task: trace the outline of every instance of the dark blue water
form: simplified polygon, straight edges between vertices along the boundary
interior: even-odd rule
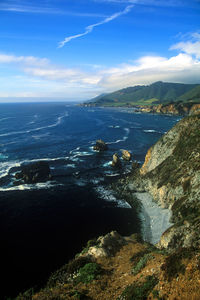
[[[89,239],[112,230],[116,230],[124,236],[139,231],[139,224],[136,212],[130,206],[114,196],[112,191],[108,189],[107,184],[108,179],[119,173],[110,166],[113,153],[126,149],[132,151],[133,159],[142,163],[149,147],[177,122],[178,117],[143,114],[135,114],[132,110],[92,108],[80,107],[62,103],[40,104],[0,104],[0,193],[1,263],[4,280],[1,291],[2,296],[14,296],[20,291],[44,282],[50,273],[63,264],[82,248],[85,242]],[[20,170],[20,166],[38,160],[44,160],[49,163],[53,177],[52,181],[30,185],[16,184],[14,174]],[[109,150],[102,153],[95,152],[92,148],[99,137],[108,143]],[[132,164],[124,164],[121,173],[128,173]],[[79,171],[79,177],[75,176]]]

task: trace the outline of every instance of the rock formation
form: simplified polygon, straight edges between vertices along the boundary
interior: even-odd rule
[[[34,183],[46,181],[50,179],[51,179],[50,170],[48,163],[44,161],[40,161],[32,163],[22,166],[21,168],[21,172],[16,173],[15,176],[17,180],[21,180],[25,183]]]
[[[100,138],[98,141],[97,139],[95,146],[93,148],[94,150],[99,151],[106,151],[108,148],[107,144],[102,140]]]
[[[126,244],[127,244],[126,239],[118,234],[116,231],[112,231],[112,232],[105,235],[106,236],[101,236],[97,239],[96,244],[96,245],[89,248],[87,253],[95,258],[100,257],[109,257],[115,254],[120,248]]]
[[[130,152],[126,150],[122,150],[122,158],[126,161],[130,161],[132,157],[131,153]]]
[[[200,246],[200,238],[198,233],[200,229],[200,224],[199,220],[200,212],[200,150],[200,114],[183,119],[178,123],[153,146],[148,151],[143,165],[140,171],[140,175],[132,182],[136,190],[145,190],[151,194],[156,202],[164,208],[168,208],[172,210],[172,222],[175,224],[164,233],[159,243],[159,247],[169,248],[190,247],[195,247]]]
[[[121,168],[121,162],[118,154],[116,152],[113,156],[112,165],[112,167]]]
[[[146,105],[138,106],[139,110],[138,111],[146,113],[154,113],[163,114],[182,115],[190,115],[198,113],[200,109],[200,104],[196,104],[191,102],[183,103],[185,102],[175,102],[173,103],[164,104],[152,105]]]

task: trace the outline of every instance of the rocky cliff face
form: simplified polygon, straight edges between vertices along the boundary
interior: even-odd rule
[[[149,150],[146,156],[145,162],[140,170],[140,175],[136,178],[134,183],[136,190],[147,190],[161,206],[172,210],[172,221],[175,224],[164,233],[159,243],[159,247],[169,248],[188,247],[194,246],[196,247],[200,246],[200,239],[199,235],[200,225],[200,114],[183,119],[166,134],[153,146]]]
[[[182,115],[189,115],[197,113],[200,111],[200,104],[196,104],[188,102],[189,103],[181,103],[177,102],[179,103],[162,104],[150,106],[140,106],[140,111],[146,113],[156,113],[163,114]]]

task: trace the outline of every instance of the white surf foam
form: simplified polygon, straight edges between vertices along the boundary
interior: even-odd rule
[[[149,130],[151,129],[147,130],[142,130],[147,133],[153,133],[157,131],[153,130]]]
[[[109,161],[105,163],[104,162],[103,167],[106,167],[104,168],[109,167],[112,165],[112,161]]]
[[[35,163],[33,162],[44,161],[51,162],[62,160],[66,160],[66,161],[70,158],[68,157],[59,157],[55,158],[44,158],[27,160],[19,161],[16,160],[14,161],[1,162],[0,167],[0,178],[2,178],[8,175],[10,170],[15,167],[19,167],[24,164]]]
[[[29,184],[23,184],[15,186],[6,187],[2,187],[1,186],[0,191],[4,192],[7,191],[28,190],[32,190],[45,189],[49,189],[50,187],[54,187],[56,184],[56,186],[60,185],[60,186],[63,184],[59,184],[55,182],[51,181],[48,181],[43,183]]]
[[[0,168],[0,178],[2,178],[8,175],[10,170],[11,169],[15,167],[19,167],[20,165],[20,163],[15,161],[13,163],[13,161],[11,162],[2,162]]]
[[[113,195],[113,191],[108,189],[106,189],[102,186],[99,186],[95,188],[96,192],[101,196],[101,198],[109,202],[115,202],[117,205],[117,207],[124,208],[129,208],[130,210],[131,206],[128,203],[122,200],[115,199],[117,198]]]
[[[8,158],[8,156],[2,153],[0,153],[0,159],[4,159]]]
[[[109,142],[106,144],[114,144],[126,141],[128,138],[130,131],[130,129],[128,128],[124,128],[125,134],[123,138],[115,141],[113,142]]]

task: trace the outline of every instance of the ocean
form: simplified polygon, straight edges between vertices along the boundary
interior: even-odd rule
[[[118,199],[113,191],[108,188],[108,182],[116,177],[129,173],[131,169],[131,163],[124,163],[121,171],[112,168],[111,163],[113,154],[124,149],[131,151],[134,160],[143,163],[148,148],[153,144],[181,118],[174,116],[145,114],[135,113],[133,109],[83,107],[67,103],[13,103],[11,104],[0,104],[0,211],[1,269],[4,280],[1,284],[1,299],[16,296],[19,292],[38,285],[41,286],[52,272],[59,268],[80,251],[88,240],[116,229],[121,235],[129,235],[140,230],[137,213],[122,199]],[[53,178],[47,182],[32,184],[16,184],[15,173],[19,171],[21,166],[36,161],[48,161]],[[109,150],[100,153],[92,150],[97,139],[102,139],[108,144]]]

